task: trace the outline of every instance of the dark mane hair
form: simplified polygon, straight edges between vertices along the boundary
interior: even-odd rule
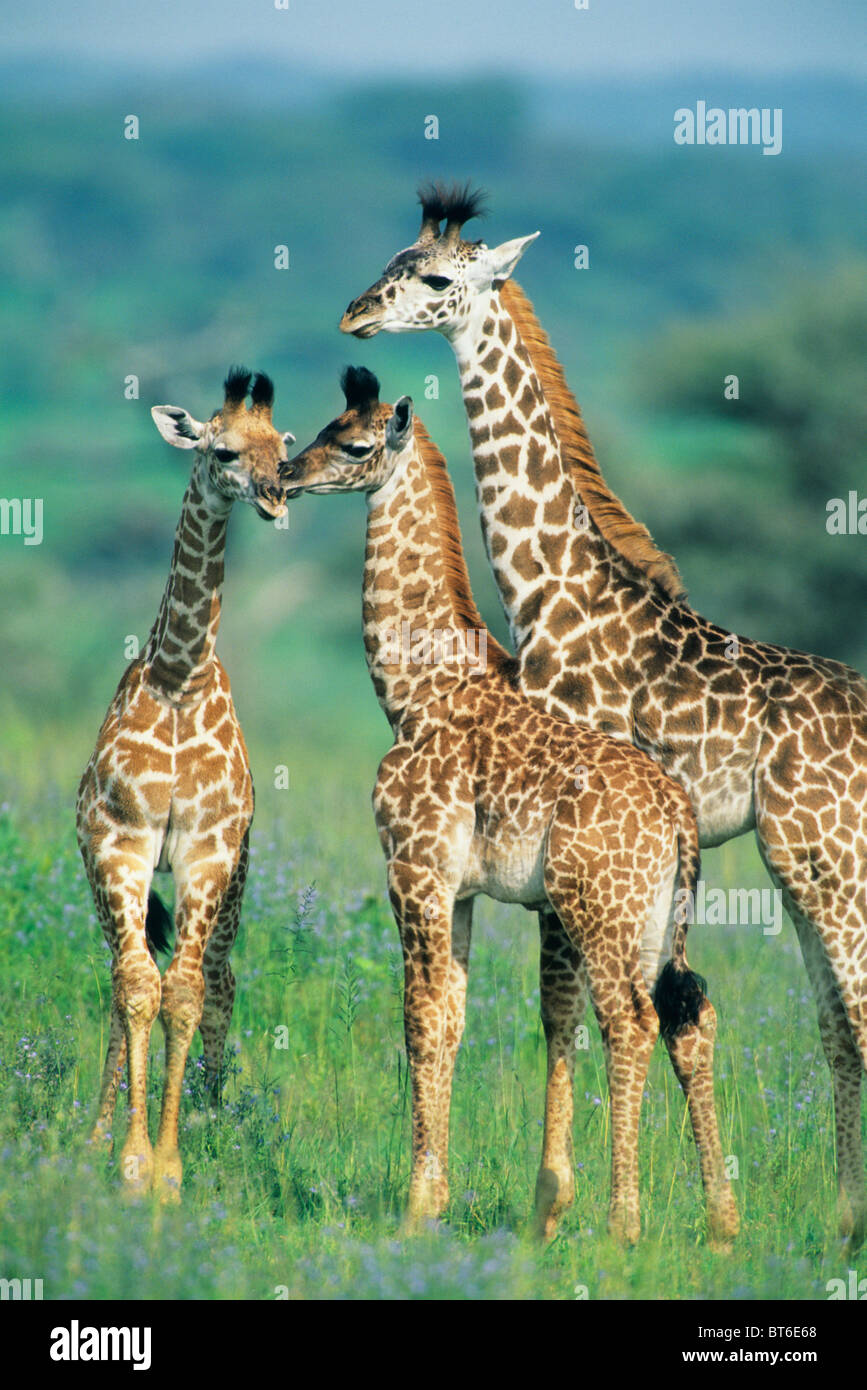
[[[422,207],[424,218],[440,222],[444,219],[462,225],[473,218],[485,215],[486,194],[481,190],[473,190],[469,180],[462,185],[456,182],[449,185],[441,181],[431,181],[420,186],[418,190],[418,200]]]
[[[686,590],[673,558],[658,548],[646,527],[634,519],[604,480],[577,403],[567,384],[561,365],[527,295],[513,280],[509,278],[502,287],[501,296],[529,355],[549,407],[562,452],[563,465],[600,533],[616,552],[651,581],[671,601],[686,602]]]
[[[346,400],[346,409],[365,412],[373,405],[378,403],[380,387],[377,377],[368,368],[348,366],[341,373],[340,384]]]
[[[445,578],[457,626],[487,632],[487,658],[493,667],[500,671],[510,680],[517,676],[517,660],[500,645],[487,628],[474,601],[462,546],[459,522],[454,491],[444,457],[433,442],[421,420],[414,416],[414,434],[427,475],[432,487],[436,510],[441,552],[444,564]]]

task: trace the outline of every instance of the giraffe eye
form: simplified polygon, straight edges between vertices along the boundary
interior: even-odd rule
[[[421,276],[422,281],[431,288],[436,291],[444,291],[453,283],[452,280],[446,277],[434,275]]]
[[[368,455],[371,451],[373,446],[364,444],[353,445],[347,444],[342,444],[341,447],[342,452],[353,459],[360,459]]]
[[[238,452],[223,448],[216,448],[214,451],[215,458],[222,463],[228,463],[238,458]]]

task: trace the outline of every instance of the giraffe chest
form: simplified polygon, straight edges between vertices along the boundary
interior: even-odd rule
[[[143,688],[121,690],[106,719],[94,755],[82,781],[79,815],[104,839],[118,836],[135,839],[159,871],[167,871],[198,858],[232,856],[253,815],[253,791],[246,750],[227,686],[218,688],[210,700],[181,710],[155,700]]]

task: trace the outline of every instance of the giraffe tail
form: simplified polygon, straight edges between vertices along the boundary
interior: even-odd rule
[[[156,952],[168,952],[174,928],[172,917],[164,903],[152,888],[149,893],[145,927],[146,936],[149,943]]]
[[[686,939],[689,921],[693,920],[700,863],[698,832],[691,805],[683,791],[677,820],[678,868],[674,901],[674,923],[671,957],[661,971],[654,988],[652,998],[659,1019],[661,1035],[667,1040],[675,1037],[686,1028],[698,1024],[702,1007],[707,999],[705,978],[690,969],[686,957]]]

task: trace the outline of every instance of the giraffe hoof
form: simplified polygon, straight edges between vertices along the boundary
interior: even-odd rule
[[[716,1213],[708,1219],[708,1247],[716,1253],[725,1254],[732,1253],[733,1243],[739,1232],[740,1224],[738,1213],[733,1203],[731,1207]]]
[[[122,1189],[125,1197],[134,1200],[146,1195],[150,1191],[153,1180],[153,1161],[149,1152],[125,1152],[122,1157],[121,1166],[123,1181]]]
[[[640,1220],[627,1217],[619,1213],[614,1215],[609,1215],[607,1226],[609,1236],[621,1246],[628,1247],[638,1244],[640,1237]]]
[[[157,1194],[161,1204],[171,1206],[179,1206],[181,1202],[181,1185],[179,1180],[164,1176],[157,1189]]]
[[[863,1215],[856,1218],[851,1218],[841,1225],[840,1233],[843,1243],[843,1249],[847,1256],[854,1257],[859,1253],[864,1244],[867,1237],[867,1216]]]
[[[154,1189],[161,1203],[167,1205],[179,1205],[181,1200],[182,1168],[180,1157],[176,1152],[165,1156],[157,1155],[155,1160],[154,1181]]]
[[[111,1154],[113,1147],[113,1136],[112,1131],[97,1124],[92,1131],[88,1138],[87,1142],[89,1147],[102,1151],[107,1154]]]
[[[540,1170],[536,1183],[534,1237],[545,1244],[556,1237],[561,1214],[574,1204],[575,1194],[574,1178],[570,1167],[559,1172],[549,1167],[545,1167]]]
[[[542,1244],[548,1244],[556,1237],[558,1229],[557,1217],[552,1216],[542,1217],[537,1215],[533,1223],[532,1231],[533,1239]]]

